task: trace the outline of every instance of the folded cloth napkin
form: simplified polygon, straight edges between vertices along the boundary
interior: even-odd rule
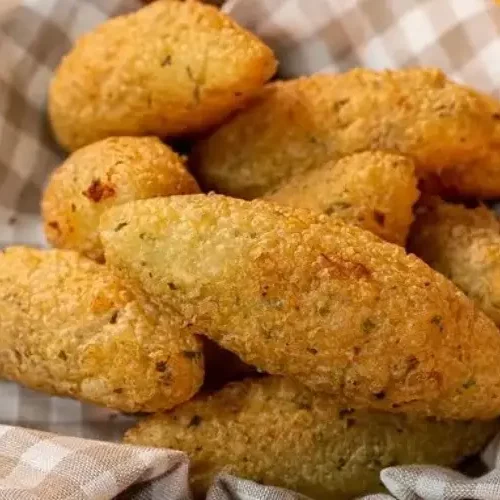
[[[487,0],[228,0],[223,8],[272,46],[279,58],[281,76],[290,77],[321,71],[342,71],[354,66],[365,66],[377,69],[413,65],[434,65],[442,68],[455,79],[500,96],[500,7]],[[0,382],[0,461],[0,499],[107,499],[112,497],[139,499],[191,499],[187,482],[188,458],[180,452],[114,444],[134,419],[114,412],[26,390],[8,382]],[[76,37],[111,16],[131,11],[139,7],[139,0],[0,0],[0,21],[0,248],[12,244],[45,245],[39,218],[39,198],[48,174],[64,156],[51,138],[45,115],[47,87],[55,67]],[[478,478],[468,478],[459,473],[430,465],[387,468],[382,472],[381,479],[392,495],[370,495],[368,499],[500,499],[500,443],[497,437],[482,456],[491,472]],[[290,500],[304,498],[295,493],[222,474],[216,480],[208,495],[209,500]]]

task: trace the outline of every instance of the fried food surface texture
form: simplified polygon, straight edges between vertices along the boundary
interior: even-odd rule
[[[449,278],[478,304],[496,323],[500,326],[500,224],[494,212],[483,206],[473,209],[469,209],[462,205],[447,203],[434,196],[428,199],[418,208],[416,221],[412,229],[409,248],[431,266]]]
[[[47,240],[55,247],[75,250],[97,261],[102,261],[104,257],[98,231],[100,215],[111,206],[133,200],[176,194],[191,194],[200,192],[198,185],[186,169],[182,158],[155,137],[112,137],[85,147],[72,154],[62,165],[53,172],[44,194],[42,202],[42,212]]]
[[[272,51],[256,37],[242,28],[215,7],[192,1],[158,0],[134,13],[109,20],[79,39],[73,49],[62,61],[50,86],[49,99],[49,113],[54,132],[60,144],[70,151],[109,136],[122,135],[144,135],[175,136],[199,132],[219,123],[242,104],[274,74],[276,63]]]
[[[323,166],[295,177],[265,197],[266,200],[294,207],[305,208],[342,218],[345,222],[359,226],[390,242],[404,246],[413,217],[412,207],[419,197],[414,164],[409,158],[397,155],[379,152],[365,152],[348,156],[337,162],[328,162]]]
[[[201,498],[217,473],[222,471],[266,484],[289,488],[315,499],[348,499],[380,491],[379,473],[382,468],[396,465],[427,463],[452,466],[464,456],[477,452],[498,428],[498,422],[480,422],[440,421],[412,416],[354,410],[340,406],[333,398],[312,392],[293,382],[277,377],[233,383],[214,395],[198,397],[168,413],[155,415],[144,420],[126,434],[126,443],[177,449],[187,452],[191,459],[191,483],[196,494]]]
[[[0,255],[0,376],[20,383],[30,388],[58,395],[68,396],[127,412],[167,410],[193,396],[203,382],[203,361],[200,344],[192,335],[180,331],[175,322],[143,297],[134,294],[105,267],[70,251],[56,250],[46,251],[13,246]]]
[[[491,418],[500,414],[500,335],[494,324],[450,282],[414,256],[407,256],[401,247],[384,242],[370,233],[331,217],[259,201],[248,202],[217,195],[189,195],[139,201],[112,208],[101,217],[101,235],[107,262],[129,279],[136,281],[161,304],[176,308],[197,333],[202,332],[249,364],[269,373],[291,377],[318,391],[334,394],[349,405],[398,412],[415,412],[449,418]]]
[[[251,106],[241,112],[199,145],[192,161],[203,188],[234,196],[249,199],[261,196],[292,177],[352,153],[369,150],[382,150],[407,155],[416,161],[417,175],[438,177],[443,183],[441,190],[453,190],[468,196],[491,197],[500,195],[500,104],[493,99],[450,81],[440,70],[418,68],[379,72],[366,69],[355,69],[346,73],[333,75],[316,75],[268,85]]]

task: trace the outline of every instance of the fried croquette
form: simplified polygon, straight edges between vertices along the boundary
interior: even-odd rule
[[[500,103],[469,88],[450,82],[440,70],[418,68],[378,72],[367,69],[356,69],[343,74],[329,75],[316,75],[268,85],[249,107],[239,113],[207,139],[200,142],[192,159],[192,164],[203,187],[225,194],[248,199],[259,197],[292,177],[352,153],[370,150],[383,150],[407,155],[414,159],[419,177],[435,174],[445,176],[447,189],[455,189],[463,195],[490,197],[500,195],[500,169],[494,157],[500,156]],[[483,175],[486,168],[490,175]]]
[[[104,266],[70,251],[58,250],[40,250],[13,246],[0,255],[0,377],[18,382],[30,388],[53,394],[71,397],[127,412],[148,412],[169,409],[193,396],[203,382],[203,359],[200,343],[191,335],[180,330],[175,321],[139,294],[134,293]]]
[[[349,406],[399,412],[411,412],[457,419],[489,419],[500,414],[500,335],[495,325],[454,285],[419,259],[365,231],[333,217],[260,201],[249,202],[216,195],[188,195],[138,201],[112,208],[101,217],[101,236],[107,261],[118,272],[142,286],[159,303],[177,309],[196,333],[203,333],[251,365],[271,374],[288,376],[315,390],[333,394]]]
[[[80,38],[70,53],[63,59],[54,76],[49,90],[49,116],[58,142],[66,149],[73,150],[109,136],[134,135],[180,136],[205,130],[221,122],[232,112],[243,105],[275,72],[276,62],[271,50],[261,41],[214,7],[193,1],[158,0],[134,13],[108,20],[92,32]]]
[[[419,197],[414,164],[409,158],[397,155],[379,152],[365,152],[348,156],[337,162],[328,162],[321,167],[292,178],[291,181],[279,187],[273,192],[265,196],[266,200],[294,207],[305,208],[342,218],[347,223],[356,225],[370,231],[389,242],[404,245],[413,217],[412,207]]]
[[[383,489],[379,481],[379,472],[386,467],[407,464],[455,465],[462,457],[478,452],[499,427],[498,421],[479,422],[441,421],[409,415],[397,415],[379,412],[359,411],[341,406],[334,398],[311,391],[291,381],[276,376],[231,384],[213,395],[197,397],[168,413],[155,415],[144,420],[126,433],[125,441],[132,444],[177,449],[187,452],[191,460],[191,484],[197,496],[202,497],[218,472],[222,471],[266,484],[288,488],[314,499],[351,499]]]
[[[487,315],[500,325],[500,224],[494,212],[483,206],[471,210],[462,205],[447,203],[437,198],[428,199],[418,208],[416,220],[412,229],[408,248],[435,269],[449,278],[484,310]]]
[[[42,213],[47,240],[55,247],[75,250],[97,261],[103,261],[103,250],[99,238],[98,228],[100,215],[111,206],[133,200],[176,194],[191,194],[200,192],[198,185],[186,169],[182,158],[155,137],[112,137],[85,147],[74,153],[58,168],[52,174],[42,199]]]

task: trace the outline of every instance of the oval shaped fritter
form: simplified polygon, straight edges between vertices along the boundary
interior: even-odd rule
[[[134,13],[109,20],[79,39],[70,53],[65,57],[56,71],[49,91],[49,116],[57,139],[64,148],[73,150],[109,136],[134,135],[180,136],[205,130],[221,122],[233,111],[238,108],[274,74],[276,63],[272,51],[261,41],[214,7],[193,1],[158,0]]]
[[[409,158],[397,155],[379,152],[365,152],[348,156],[336,162],[332,161],[316,169],[294,177],[289,181],[264,197],[266,200],[293,207],[304,208],[339,217],[347,223],[359,226],[390,242],[404,246],[409,229],[413,219],[413,205],[419,197],[414,164]]]
[[[425,201],[417,210],[417,217],[412,229],[408,247],[431,266],[449,278],[482,308],[496,323],[500,326],[500,224],[495,213],[484,206],[473,209],[469,209],[462,205],[448,203],[433,197]]]
[[[198,185],[186,169],[182,158],[155,137],[117,137],[103,140],[85,147],[72,154],[63,164],[52,173],[42,199],[42,214],[47,240],[55,247],[75,250],[97,261],[102,261],[104,257],[102,246],[99,239],[98,227],[101,214],[109,207],[132,200],[177,194],[191,194],[200,192]]]
[[[416,412],[448,418],[491,418],[500,414],[500,336],[494,324],[448,280],[414,256],[406,255],[402,248],[385,242],[370,233],[331,217],[260,201],[248,202],[220,196],[188,195],[133,202],[110,209],[101,220],[101,235],[107,260],[117,271],[138,282],[160,303],[177,309],[192,326],[193,331],[205,334],[252,365],[269,373],[289,376],[316,390],[334,394],[349,405],[398,412]]]
[[[18,382],[30,388],[58,395],[67,396],[128,412],[152,412],[171,408],[193,396],[203,382],[203,358],[199,342],[182,328],[168,310],[161,311],[143,296],[134,292],[105,267],[70,251],[54,250],[47,251],[13,246],[0,254],[0,377]]]
[[[260,196],[292,177],[352,153],[369,150],[381,150],[404,154],[414,159],[419,177],[438,177],[442,184],[439,188],[467,196],[492,197],[500,195],[500,103],[467,87],[451,82],[440,70],[416,68],[394,71],[378,72],[366,69],[355,69],[344,74],[316,75],[268,85],[251,106],[241,112],[199,144],[191,163],[203,188],[234,196],[249,199]]]
[[[125,441],[132,444],[177,449],[187,452],[191,460],[190,479],[195,492],[201,499],[218,472],[225,472],[266,484],[289,488],[315,499],[349,499],[380,491],[379,472],[386,467],[408,464],[454,465],[463,457],[477,452],[499,428],[498,421],[486,422],[441,421],[407,415],[393,415],[386,413],[361,411],[339,405],[334,398],[312,392],[293,382],[277,377],[233,383],[214,395],[197,397],[170,412],[153,416],[144,420],[126,434]]]

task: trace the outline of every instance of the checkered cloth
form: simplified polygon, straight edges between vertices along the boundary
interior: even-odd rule
[[[422,64],[439,66],[457,80],[464,81],[493,94],[500,95],[500,8],[491,0],[229,0],[224,8],[241,23],[258,34],[273,47],[279,57],[281,76],[288,77],[319,71],[339,71],[355,66],[366,66],[378,69]],[[139,499],[188,499],[187,458],[179,452],[126,446],[114,444],[135,419],[114,412],[22,389],[14,383],[0,383],[0,454],[0,499],[105,499],[113,497]],[[39,216],[39,199],[48,174],[64,157],[50,136],[45,114],[47,88],[53,70],[76,37],[110,16],[130,11],[139,6],[138,0],[0,0],[0,247],[15,243],[44,245]],[[380,477],[393,496],[405,500],[430,499],[500,499],[500,437],[490,444],[483,457],[491,472],[475,480],[438,467],[407,466],[385,469]],[[295,500],[299,495],[221,474],[208,495],[211,500]],[[365,497],[379,500],[393,497],[386,495]],[[69,437],[63,437],[41,431],[56,432]]]
[[[228,0],[225,5],[231,15],[257,34],[271,45],[279,58],[281,76],[292,77],[315,72],[330,72],[343,71],[359,65],[375,69],[398,68],[409,66],[428,65],[440,67],[454,79],[500,96],[500,10],[493,0],[299,0],[279,0],[261,1]]]

